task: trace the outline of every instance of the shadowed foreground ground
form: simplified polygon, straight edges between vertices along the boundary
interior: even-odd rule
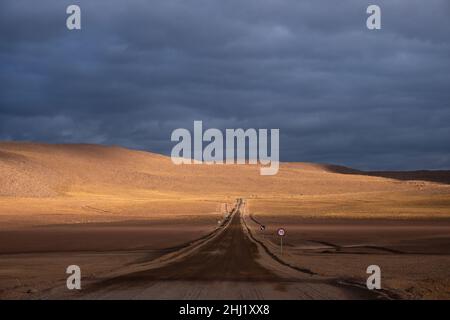
[[[93,283],[77,294],[77,298],[102,299],[114,299],[118,298],[133,299],[277,299],[364,299],[387,298],[386,292],[379,293],[345,282],[345,279],[334,279],[316,275],[309,271],[301,271],[297,268],[290,267],[264,249],[262,243],[256,242],[250,234],[241,213],[242,204],[238,203],[230,216],[219,229],[190,246],[171,253],[172,258],[158,263],[152,262],[129,267],[108,279]],[[67,297],[67,291],[62,288],[47,297]]]

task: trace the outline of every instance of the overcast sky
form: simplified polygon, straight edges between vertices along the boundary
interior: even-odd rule
[[[171,131],[177,128],[192,129],[194,120],[203,120],[204,127],[231,128],[280,128],[280,158],[284,161],[307,161],[333,163],[364,169],[431,169],[450,168],[450,0],[375,0],[371,1],[301,0],[128,0],[65,1],[61,0],[0,0],[0,140],[20,140],[50,142],[78,142],[114,144],[168,154],[174,144],[170,140]],[[82,9],[82,31],[69,31],[66,27],[66,6],[77,3]],[[378,4],[382,11],[382,30],[371,31],[366,28],[366,9],[369,4]]]

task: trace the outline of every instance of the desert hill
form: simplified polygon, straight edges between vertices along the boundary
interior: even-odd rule
[[[257,165],[174,165],[168,157],[148,152],[132,150],[126,148],[84,144],[50,144],[2,142],[0,146],[0,216],[16,218],[18,214],[32,214],[38,216],[54,217],[76,215],[80,212],[104,217],[113,215],[150,216],[159,213],[187,213],[197,211],[217,211],[221,202],[232,202],[236,196],[252,199],[255,210],[274,210],[278,212],[296,212],[309,215],[338,215],[356,210],[360,215],[379,214],[392,214],[384,209],[376,209],[380,200],[384,203],[403,201],[397,205],[402,208],[401,214],[410,214],[404,196],[408,197],[408,203],[418,201],[421,209],[420,214],[443,214],[450,206],[449,185],[407,179],[408,175],[397,173],[386,178],[339,166],[304,163],[281,163],[279,173],[274,176],[261,176]],[[429,202],[436,200],[437,209]],[[413,214],[418,214],[415,208]]]
[[[243,194],[249,196],[254,193],[259,196],[282,193],[286,195],[360,192],[364,191],[385,190],[391,187],[398,188],[398,182],[375,177],[364,176],[359,171],[344,167],[306,163],[282,163],[279,174],[272,176],[260,176],[257,165],[174,165],[168,157],[148,152],[130,150],[126,148],[84,144],[50,144],[16,143],[0,143],[0,196],[21,197],[54,197],[77,192],[105,193],[110,194],[142,190],[150,190],[161,193],[200,194],[221,194],[226,191],[236,195]]]

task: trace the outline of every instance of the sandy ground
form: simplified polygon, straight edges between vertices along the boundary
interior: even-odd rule
[[[53,145],[26,143],[0,143],[0,299],[79,298],[279,298],[283,299],[348,298],[380,298],[364,289],[367,265],[378,264],[382,270],[382,297],[416,299],[450,298],[449,270],[450,226],[450,184],[448,172],[390,172],[365,173],[342,167],[302,163],[282,163],[278,176],[263,177],[259,175],[259,166],[213,166],[207,165],[175,166],[164,156],[121,148],[90,145]],[[85,293],[67,293],[64,287],[66,277],[65,269],[70,263],[82,266],[84,285],[98,289]],[[232,208],[236,198],[248,199],[226,228],[217,227],[224,224],[224,215]],[[274,232],[280,225],[288,230],[283,256],[279,255],[279,239]],[[119,275],[124,276],[114,290],[99,289],[95,286]],[[131,285],[125,276],[140,271],[144,285]],[[182,255],[185,261],[173,261],[173,255]],[[148,270],[159,270],[154,277],[148,277]],[[161,269],[161,259],[172,264]],[[258,223],[266,225],[266,230],[261,233]]]
[[[22,227],[18,226],[0,231],[0,299],[32,298],[37,294],[41,295],[54,287],[65,283],[67,266],[75,264],[80,266],[83,271],[83,280],[95,279],[99,276],[130,264],[151,260],[155,258],[177,250],[189,244],[189,242],[202,237],[216,228],[219,220],[225,215],[215,212],[206,215],[180,215],[142,220],[127,220],[123,221],[44,225],[26,226]]]
[[[166,248],[158,247],[156,240],[160,235],[148,226],[148,235],[134,232],[135,224],[116,224],[117,231],[122,232],[128,228],[135,235],[133,241],[126,238],[115,244],[125,249],[119,251],[103,247],[102,243],[97,244],[97,249],[85,248],[86,252],[61,250],[53,252],[10,253],[0,255],[1,269],[0,282],[3,288],[0,298],[63,299],[310,299],[445,299],[449,299],[450,220],[418,220],[316,219],[285,216],[256,215],[243,205],[228,218],[223,220],[220,226],[211,226],[208,233],[177,232],[173,243],[188,240],[180,245]],[[79,264],[83,271],[83,290],[75,292],[66,289],[64,269],[71,264]],[[380,265],[382,272],[382,290],[374,292],[365,289],[366,267],[372,264]],[[280,253],[280,243],[276,231],[280,226],[286,229],[283,254]],[[135,243],[136,239],[148,243],[144,248],[132,250],[125,248],[125,244]],[[78,225],[73,227],[81,230],[88,229]],[[265,225],[265,230],[261,231],[260,224]],[[99,226],[92,226],[96,231]]]
[[[369,265],[379,265],[382,273],[382,287],[404,299],[450,299],[450,219],[426,220],[358,219],[342,219],[325,218],[321,219],[301,218],[294,216],[249,214],[249,220],[256,237],[265,243],[272,252],[290,264],[305,267],[321,275],[347,279],[353,282],[364,283],[368,276],[365,271]],[[276,234],[276,229],[283,227],[286,231],[286,235],[283,239],[283,255],[280,251],[280,238]],[[259,230],[260,223],[267,228],[263,231]]]
[[[148,261],[137,261],[100,278],[92,279],[84,290],[73,293],[67,290],[63,285],[57,286],[36,295],[37,298],[115,299],[120,298],[131,299],[373,299],[386,298],[385,292],[380,293],[365,289],[340,279],[317,275],[299,268],[291,267],[273,258],[252,236],[241,213],[241,203],[215,231],[186,247]]]

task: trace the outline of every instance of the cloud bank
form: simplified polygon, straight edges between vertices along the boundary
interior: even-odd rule
[[[115,144],[169,154],[173,145],[169,136],[175,128],[192,128],[194,120],[202,120],[205,127],[228,128],[280,128],[281,161],[306,161],[336,163],[363,169],[450,169],[450,36],[450,2],[446,0],[375,1],[382,9],[382,30],[370,31],[365,27],[366,9],[371,1],[223,0],[105,1],[3,0],[0,5],[0,140],[16,140]],[[82,31],[67,31],[65,7],[77,3],[82,9]]]

